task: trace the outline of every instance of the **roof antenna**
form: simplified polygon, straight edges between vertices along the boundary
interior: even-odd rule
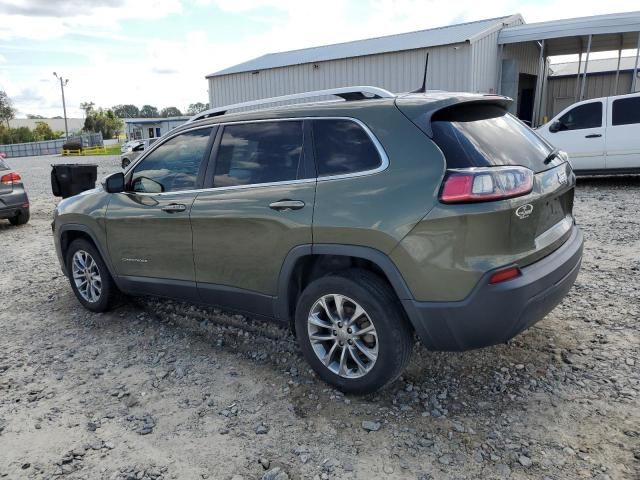
[[[427,77],[427,73],[429,57],[429,51],[428,53],[427,51],[426,56],[423,81],[422,86],[418,89],[411,92],[412,93],[426,93],[427,89],[426,88]]]

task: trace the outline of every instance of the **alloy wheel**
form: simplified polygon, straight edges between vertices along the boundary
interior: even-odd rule
[[[91,303],[95,303],[99,301],[102,291],[102,281],[99,269],[97,264],[91,255],[87,252],[83,250],[77,250],[72,257],[72,276],[77,290],[83,299]]]
[[[358,378],[367,374],[374,366],[378,356],[378,336],[373,322],[362,306],[352,299],[343,295],[335,294],[329,294],[323,296],[314,303],[308,315],[308,334],[311,345],[317,357],[329,370],[343,378]]]

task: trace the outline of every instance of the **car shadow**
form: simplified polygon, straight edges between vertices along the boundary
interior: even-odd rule
[[[579,187],[586,186],[604,188],[636,187],[640,187],[640,175],[630,175],[628,176],[603,176],[581,177],[577,177],[577,186]]]

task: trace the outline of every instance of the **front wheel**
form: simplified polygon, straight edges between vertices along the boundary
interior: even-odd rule
[[[412,331],[403,313],[399,300],[391,288],[378,276],[368,271],[355,269],[319,278],[308,285],[299,298],[296,310],[296,336],[306,360],[323,380],[348,393],[368,393],[378,390],[396,379],[405,369],[410,357],[413,342]]]
[[[72,242],[67,251],[66,260],[67,271],[72,289],[80,303],[86,308],[95,312],[106,312],[115,304],[117,293],[117,288],[105,264],[98,251],[92,243],[84,239],[77,239]]]

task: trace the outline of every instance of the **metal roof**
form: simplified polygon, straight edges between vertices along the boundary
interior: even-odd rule
[[[588,65],[587,74],[615,72],[617,68],[618,57],[613,58],[599,59],[590,59]],[[578,73],[578,66],[579,62],[569,62],[565,63],[550,64],[550,77],[569,76],[576,76]],[[635,61],[635,57],[621,57],[620,67],[620,71],[628,71],[634,69]],[[581,72],[584,72],[585,61],[581,62]]]
[[[498,35],[498,44],[509,44],[545,40],[545,48],[548,55],[557,55],[577,53],[586,51],[587,45],[587,37],[593,34],[591,51],[603,51],[623,49],[635,49],[637,45],[637,32],[640,32],[640,11],[566,19],[519,25],[502,29]]]
[[[261,70],[301,64],[318,62],[399,51],[474,41],[491,32],[503,27],[504,24],[523,19],[519,14],[506,16],[406,33],[322,46],[276,53],[271,53],[219,71],[206,76],[206,78],[237,73]]]

